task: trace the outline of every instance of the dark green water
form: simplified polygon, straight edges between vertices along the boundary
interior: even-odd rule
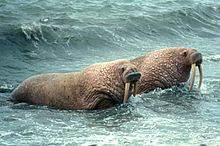
[[[89,145],[93,144],[102,145],[163,145],[185,145],[196,145],[204,144],[209,146],[220,145],[220,37],[220,1],[214,0],[127,0],[110,1],[106,0],[34,0],[25,1],[21,0],[0,0],[0,145]],[[186,47],[195,48],[203,54],[204,82],[200,93],[195,90],[190,94],[185,87],[175,87],[171,89],[156,91],[136,97],[131,97],[128,105],[123,105],[100,111],[63,111],[22,104],[14,105],[7,101],[10,91],[26,78],[32,75],[49,72],[57,72],[78,71],[93,63],[114,60],[120,58],[131,59],[144,53],[167,47]]]

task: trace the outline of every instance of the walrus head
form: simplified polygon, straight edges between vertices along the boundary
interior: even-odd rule
[[[203,75],[202,72],[202,54],[198,52],[196,51],[198,50],[192,49],[186,49],[188,50],[184,50],[182,53],[183,56],[189,59],[189,63],[191,66],[191,82],[189,86],[189,91],[191,91],[193,87],[195,79],[195,74],[196,72],[195,67],[198,66],[199,72],[199,82],[198,86],[199,90],[201,88]]]
[[[121,68],[123,73],[122,74],[122,78],[124,82],[125,86],[124,97],[123,103],[126,103],[128,99],[129,95],[130,90],[131,91],[134,97],[137,93],[137,82],[140,78],[141,77],[141,73],[137,71],[137,68],[136,67],[132,65],[133,66],[129,65],[131,66],[122,65]]]
[[[195,77],[195,67],[198,66],[199,71],[200,75],[199,84],[199,88],[201,87],[202,81],[202,54],[197,51],[198,50],[187,48],[170,48],[168,49],[164,49],[149,53],[145,55],[132,60],[131,61],[133,64],[137,66],[142,75],[139,87],[138,93],[144,92],[148,92],[157,88],[161,88],[163,89],[171,87],[177,85],[181,84],[179,83],[187,82],[190,76],[190,72],[192,72],[192,77],[189,89],[191,91],[194,83]]]
[[[122,59],[118,60],[94,64],[85,69],[82,73],[83,73],[84,78],[80,79],[81,84],[82,88],[81,87],[81,92],[88,95],[83,95],[88,98],[84,99],[91,104],[90,105],[93,109],[97,109],[110,107],[118,103],[126,103],[128,99],[133,93],[134,97],[137,91],[137,84],[141,78],[141,74],[138,70],[136,66],[131,63],[130,61]]]

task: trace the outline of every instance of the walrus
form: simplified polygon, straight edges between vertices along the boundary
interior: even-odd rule
[[[141,72],[142,76],[138,84],[138,89],[137,93],[146,93],[158,88],[164,89],[169,88],[173,86],[177,86],[182,83],[187,82],[190,76],[190,73],[192,69],[192,77],[191,82],[189,86],[189,90],[191,91],[194,83],[195,77],[195,67],[198,66],[200,78],[199,81],[199,88],[201,87],[203,75],[202,74],[202,54],[197,51],[196,49],[186,48],[168,48],[164,49],[158,50],[136,58],[131,60],[130,60],[138,69]]]
[[[126,103],[128,98],[132,94],[135,96],[137,88],[137,83],[141,76],[137,69],[130,61],[124,60],[118,60],[114,61],[94,64],[90,66],[79,72],[59,73],[54,73],[42,74],[30,77],[25,80],[12,92],[11,96],[11,100],[16,103],[25,102],[30,104],[41,105],[47,105],[45,106],[61,109],[65,109],[70,110],[75,109],[84,110],[105,109],[111,107],[116,104],[122,102]]]

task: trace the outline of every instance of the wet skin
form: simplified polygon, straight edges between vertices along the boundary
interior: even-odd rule
[[[200,89],[202,82],[202,54],[197,51],[198,50],[187,48],[171,48],[167,49],[162,49],[157,51],[151,52],[143,56],[138,57],[130,61],[138,68],[142,75],[140,82],[138,84],[138,89],[137,93],[149,92],[157,88],[161,88],[164,89],[169,88],[173,86],[179,85],[180,83],[187,82],[190,76],[190,72],[192,68],[192,80],[191,84],[189,88],[191,91],[195,78],[195,66],[198,66],[200,75],[199,86]]]
[[[13,92],[11,96],[11,100],[15,102],[25,102],[30,104],[43,105],[48,105],[46,106],[62,109],[102,109],[111,107],[118,103],[127,102],[128,97],[132,94],[135,95],[136,88],[136,84],[142,75],[138,72],[136,67],[129,61],[125,60],[117,60],[111,62],[99,63],[92,65],[86,68],[80,72],[60,73],[55,73],[43,74],[31,77],[22,82]],[[125,88],[125,86],[129,86],[129,88]]]

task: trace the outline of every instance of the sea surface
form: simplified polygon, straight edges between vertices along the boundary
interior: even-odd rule
[[[220,0],[214,0],[0,0],[0,145],[19,145],[23,146],[36,145],[72,145],[99,145],[170,146],[220,146]],[[171,47],[182,47],[195,48],[203,54],[204,81],[201,90],[197,91],[198,81],[192,93],[188,91],[186,86],[176,87],[165,90],[158,89],[152,92],[135,97],[131,97],[127,105],[119,105],[106,110],[90,111],[73,110],[73,111],[51,109],[43,106],[35,106],[22,103],[15,105],[7,100],[14,88],[25,79],[30,76],[42,73],[78,71],[93,63],[115,60],[120,58],[132,59],[145,53],[163,48]]]

